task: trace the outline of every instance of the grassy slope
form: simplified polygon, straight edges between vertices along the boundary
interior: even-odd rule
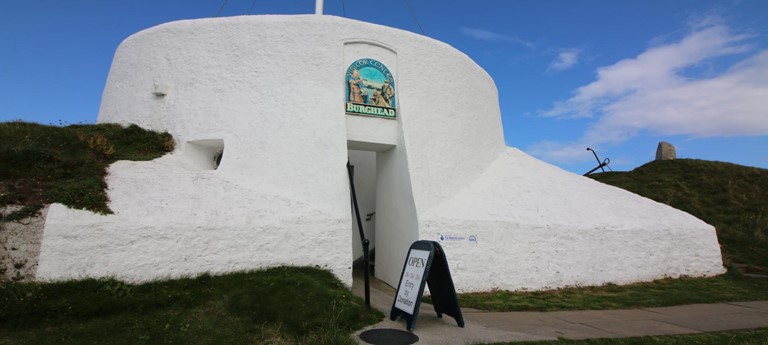
[[[155,282],[138,285],[131,285],[113,280],[95,280],[42,284],[33,283],[0,285],[0,344],[46,343],[69,344],[152,344],[165,343],[188,344],[234,344],[238,343],[281,344],[352,344],[349,335],[352,331],[382,319],[383,315],[377,311],[367,312],[361,299],[352,295],[330,272],[314,268],[293,268],[282,267],[259,271]]]
[[[727,163],[687,159],[656,161],[646,164],[629,172],[611,172],[592,175],[595,180],[622,188],[687,212],[716,227],[726,264],[742,263],[768,267],[768,170],[743,166]]]
[[[8,221],[36,213],[43,205],[58,202],[74,208],[85,209],[101,213],[111,213],[107,205],[108,200],[104,178],[109,164],[118,160],[151,160],[173,150],[174,144],[171,134],[148,131],[134,125],[124,127],[115,124],[77,125],[59,127],[20,122],[0,122],[0,208],[11,204],[24,206],[23,210],[0,220]]]

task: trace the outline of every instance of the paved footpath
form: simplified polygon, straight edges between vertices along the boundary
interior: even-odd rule
[[[460,329],[452,317],[444,315],[442,319],[437,317],[431,305],[422,303],[413,333],[419,337],[418,344],[432,344],[437,345],[508,342],[534,340],[555,340],[559,337],[573,339],[630,337],[652,335],[672,335],[768,327],[768,301],[701,304],[667,307],[615,310],[540,312],[488,312],[467,308],[461,308],[466,327]],[[405,330],[407,326],[403,320],[389,321],[389,314],[396,291],[381,281],[373,280],[371,288],[371,305],[386,314],[385,320],[359,331],[356,335],[366,330],[387,328]],[[363,284],[356,281],[353,289],[356,295],[363,296]],[[366,343],[359,340],[360,345]]]

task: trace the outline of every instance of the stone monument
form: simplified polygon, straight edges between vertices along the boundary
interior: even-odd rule
[[[656,156],[655,160],[672,160],[676,159],[676,151],[674,145],[665,141],[661,141],[658,145],[656,153]]]

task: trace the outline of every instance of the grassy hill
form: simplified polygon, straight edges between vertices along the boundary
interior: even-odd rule
[[[61,127],[16,121],[0,123],[0,208],[10,205],[24,206],[21,210],[5,216],[0,221],[10,221],[34,214],[46,204],[58,202],[73,208],[89,210],[100,213],[112,213],[107,204],[106,183],[104,179],[108,165],[118,160],[152,160],[174,150],[174,142],[171,134],[148,131],[134,125],[125,127],[116,124],[76,125]]]
[[[748,264],[766,267],[768,263],[768,170],[720,162],[689,159],[653,161],[628,172],[609,172],[591,175],[595,180],[621,188],[687,212],[716,227],[726,265],[733,264]]]

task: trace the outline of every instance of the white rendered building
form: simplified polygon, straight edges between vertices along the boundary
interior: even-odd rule
[[[109,276],[135,281],[286,265],[310,265],[328,268],[348,285],[352,282],[352,262],[362,255],[352,214],[346,164],[348,157],[354,166],[361,213],[370,215],[364,226],[376,252],[375,275],[395,287],[410,243],[419,239],[442,241],[457,291],[535,289],[634,282],[665,277],[714,275],[724,273],[715,228],[681,211],[562,170],[504,145],[497,90],[491,77],[463,53],[439,41],[405,31],[332,16],[298,16],[249,16],[172,22],[142,31],[123,41],[116,53],[103,95],[98,121],[124,123],[171,133],[177,141],[177,152],[150,162],[117,162],[111,166],[108,181],[113,215],[104,216],[53,204],[48,213],[37,276],[44,280]]]

